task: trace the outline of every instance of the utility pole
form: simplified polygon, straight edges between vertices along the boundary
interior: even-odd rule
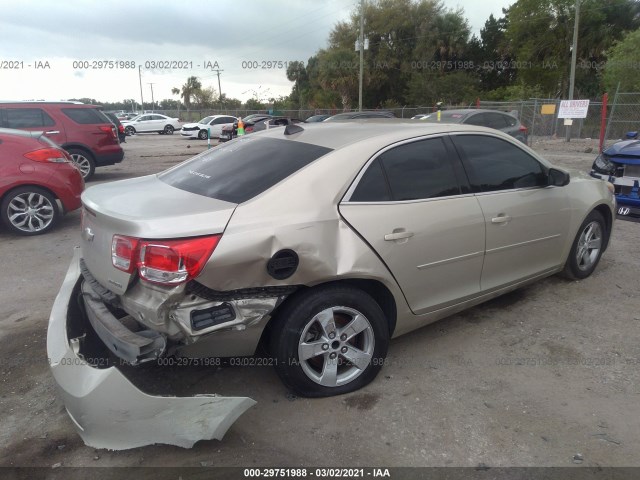
[[[149,84],[151,88],[152,104],[152,114],[154,111],[155,105],[154,100],[153,87],[154,83],[150,83],[149,81],[148,85]]]
[[[220,73],[224,71],[225,70],[215,69],[214,72],[216,72],[218,78],[219,92],[219,102],[221,105],[222,107],[222,94],[220,80]]]
[[[145,113],[144,112],[143,93],[141,77],[141,65],[139,65],[139,82],[140,86],[141,102],[141,113]]]
[[[364,50],[364,0],[360,0],[360,25],[359,48],[360,59],[359,80],[359,111],[362,111],[363,80],[363,72]]]
[[[573,100],[574,93],[575,75],[576,66],[577,58],[577,48],[579,24],[580,4],[580,0],[576,0],[575,7],[575,13],[573,37],[572,48],[569,89],[568,100]],[[570,141],[571,126],[566,126],[566,135],[565,139],[567,143]]]

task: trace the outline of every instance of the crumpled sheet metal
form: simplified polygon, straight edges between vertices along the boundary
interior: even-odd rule
[[[138,389],[115,367],[100,369],[92,367],[78,355],[79,340],[67,338],[67,316],[74,289],[79,277],[79,252],[77,248],[74,257],[54,304],[50,318],[47,337],[47,347],[52,373],[61,393],[65,407],[84,442],[90,447],[123,450],[153,444],[168,444],[188,448],[200,440],[221,439],[237,418],[257,402],[245,397],[222,397],[215,395],[203,395],[191,397],[168,397],[148,395]]]

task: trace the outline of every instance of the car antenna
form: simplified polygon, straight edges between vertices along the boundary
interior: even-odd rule
[[[294,124],[290,124],[285,127],[284,134],[287,135],[291,135],[305,131],[303,130],[305,129],[300,126]]]

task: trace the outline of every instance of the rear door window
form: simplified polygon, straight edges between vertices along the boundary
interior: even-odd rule
[[[417,141],[401,145],[390,149],[382,153],[367,169],[349,201],[364,202],[387,201],[402,201],[428,199],[461,194],[460,188],[451,158],[441,138],[436,138]]]
[[[161,181],[185,191],[233,203],[242,203],[256,196],[332,150],[325,147],[283,139],[269,138],[259,138],[247,136],[211,150],[206,151],[190,160],[162,173],[158,177]]]
[[[4,122],[6,128],[22,129],[27,128],[33,128],[46,127],[55,125],[54,121],[42,108],[9,108],[4,110],[5,111]]]

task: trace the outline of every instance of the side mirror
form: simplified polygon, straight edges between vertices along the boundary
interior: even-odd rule
[[[548,186],[556,186],[561,187],[569,184],[570,180],[570,175],[567,173],[557,169],[551,168],[548,172]]]

